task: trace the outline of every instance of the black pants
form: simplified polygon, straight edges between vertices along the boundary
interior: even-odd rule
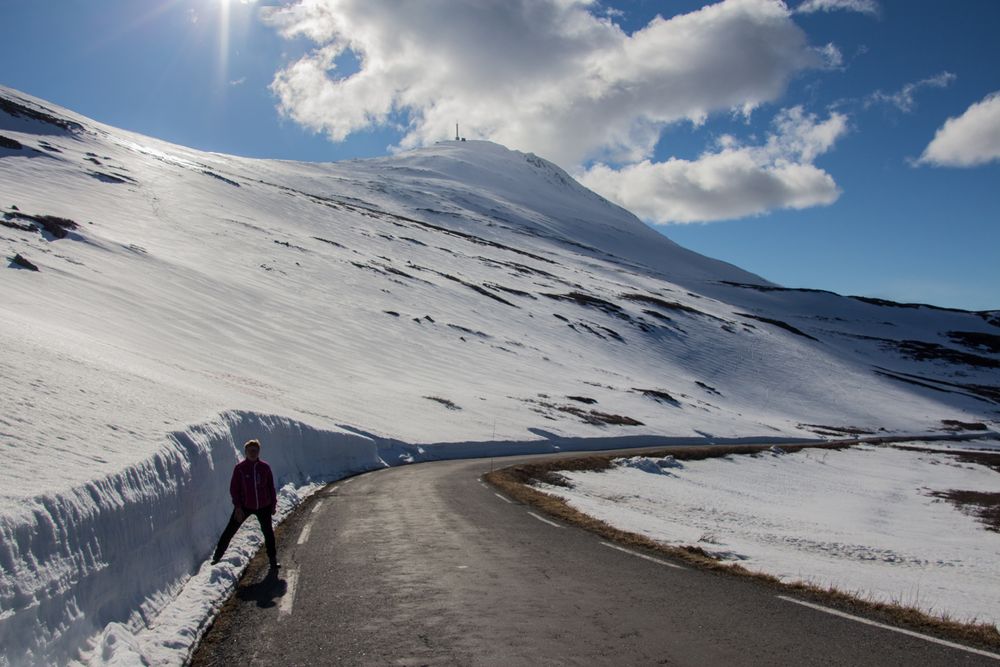
[[[243,509],[245,519],[252,515],[257,517],[264,537],[266,550],[270,563],[276,562],[276,544],[272,525],[271,510],[270,506],[255,510]],[[237,517],[234,509],[229,521],[218,542],[214,555],[214,561],[220,560],[230,542],[242,523]]]

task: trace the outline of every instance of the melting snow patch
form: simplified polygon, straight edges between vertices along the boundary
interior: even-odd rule
[[[661,458],[653,458],[642,456],[633,457],[614,459],[613,462],[616,466],[627,468],[632,468],[646,472],[661,475],[665,475],[669,474],[666,469],[677,469],[685,467],[672,456],[668,456]]]
[[[684,467],[682,463],[676,460],[674,456],[668,454],[668,456],[661,458],[657,460],[657,464],[661,469],[668,468],[680,469]]]

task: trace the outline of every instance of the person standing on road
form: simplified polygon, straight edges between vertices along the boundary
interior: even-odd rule
[[[230,493],[234,508],[228,523],[219,540],[212,561],[213,565],[218,563],[241,524],[251,514],[257,517],[265,540],[265,545],[271,568],[276,570],[279,566],[276,555],[276,546],[271,517],[276,513],[276,492],[271,468],[267,463],[259,458],[261,446],[258,440],[254,439],[246,442],[244,446],[245,459],[234,467],[230,485]]]

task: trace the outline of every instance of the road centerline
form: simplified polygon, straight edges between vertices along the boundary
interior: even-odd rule
[[[279,605],[279,620],[291,614],[293,609],[297,588],[298,571],[295,568],[287,571],[285,575],[286,589]]]
[[[305,544],[308,540],[310,536],[313,524],[312,518],[304,527],[298,539],[297,544],[301,545]]]

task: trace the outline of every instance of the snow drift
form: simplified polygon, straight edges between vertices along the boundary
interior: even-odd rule
[[[168,435],[166,445],[150,458],[117,473],[62,492],[36,496],[0,517],[0,560],[3,564],[0,595],[4,611],[1,628],[5,659],[16,664],[66,663],[86,641],[112,623],[127,625],[133,631],[150,623],[161,600],[150,599],[174,589],[203,563],[228,517],[228,482],[243,442],[253,435],[267,442],[267,455],[274,468],[285,512],[295,503],[297,489],[382,465],[378,444],[359,434],[315,429],[278,417],[231,411],[215,422]],[[189,619],[195,632],[206,619],[202,613]],[[208,599],[206,612],[220,600]]]

